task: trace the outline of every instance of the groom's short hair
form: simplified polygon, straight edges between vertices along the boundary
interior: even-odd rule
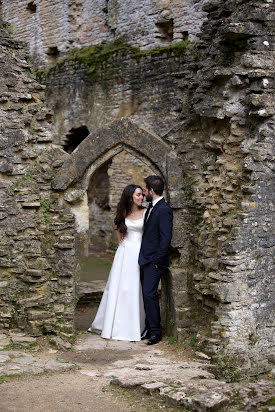
[[[162,177],[156,175],[152,175],[145,178],[144,181],[148,189],[148,190],[153,189],[156,194],[160,196],[163,194],[164,188],[164,182],[162,178]]]

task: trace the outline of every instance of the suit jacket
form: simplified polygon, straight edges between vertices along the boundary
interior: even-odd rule
[[[170,245],[172,237],[173,217],[172,209],[169,206],[164,199],[162,199],[156,203],[151,212],[148,219],[144,224],[144,229],[138,263],[141,266],[152,262],[161,266],[168,267],[169,265],[169,257]]]

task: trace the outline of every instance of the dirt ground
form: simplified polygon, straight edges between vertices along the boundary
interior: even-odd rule
[[[106,384],[106,379],[101,377],[93,378],[81,374],[76,371],[53,375],[49,375],[38,377],[30,377],[1,384],[0,389],[0,412],[91,412],[95,411],[113,412],[118,411],[122,412],[131,411],[158,411],[162,410],[169,411],[178,411],[178,408],[170,407],[166,406],[160,399],[156,400],[152,397],[134,391],[124,390],[120,388],[111,386]]]
[[[146,394],[139,390],[122,388],[118,386],[109,384],[111,378],[103,375],[106,368],[115,361],[126,361],[140,352],[140,347],[135,348],[134,344],[130,347],[120,349],[115,347],[108,349],[104,346],[106,342],[102,338],[102,348],[88,347],[82,350],[74,349],[70,351],[53,350],[46,343],[40,340],[42,350],[33,355],[45,360],[57,359],[61,362],[67,362],[76,364],[76,370],[60,373],[43,374],[42,376],[34,376],[12,377],[0,384],[0,412],[87,412],[95,411],[116,412],[133,411],[137,412],[146,411],[152,412],[165,410],[170,412],[179,411],[178,407],[169,406],[159,397]],[[84,341],[86,337],[90,338],[91,334],[83,333]],[[169,346],[164,341],[157,346]],[[113,345],[122,345],[119,341]],[[94,374],[95,369],[100,374]]]
[[[142,342],[131,342],[106,340],[95,334],[80,332],[76,341],[71,350],[59,350],[49,345],[47,338],[38,338],[36,346],[25,347],[20,354],[10,345],[8,349],[0,351],[0,363],[2,362],[2,370],[9,365],[12,375],[0,375],[0,412],[91,412],[96,411],[117,412],[132,411],[137,412],[176,411],[189,412],[193,410],[214,410],[226,412],[270,410],[273,406],[272,390],[271,379],[266,376],[264,381],[255,384],[248,381],[233,385],[216,380],[208,370],[210,366],[195,359],[196,352],[191,340],[180,344],[173,341],[171,337],[165,337],[163,341],[151,347]],[[44,366],[44,372],[32,372],[28,367],[34,365],[34,359],[38,358]],[[164,391],[147,391],[146,386],[160,384]],[[178,398],[188,399],[187,408],[172,405],[179,405]],[[230,394],[235,391],[241,399],[232,400]],[[24,371],[22,376],[16,375],[16,370]],[[46,365],[54,365],[54,369],[46,369]],[[229,401],[223,401],[227,396]],[[193,406],[189,408],[191,400]],[[254,405],[251,410],[250,405]]]

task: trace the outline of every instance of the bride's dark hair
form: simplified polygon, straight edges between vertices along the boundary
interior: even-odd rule
[[[133,184],[129,184],[131,185],[126,186],[123,191],[121,197],[121,198],[117,206],[116,216],[114,220],[115,226],[118,231],[123,234],[127,233],[127,227],[125,223],[125,219],[128,214],[130,214],[132,208],[133,200],[133,195],[136,189],[139,188],[142,190],[141,186]]]

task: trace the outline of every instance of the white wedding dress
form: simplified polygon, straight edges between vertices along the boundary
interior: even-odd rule
[[[109,276],[96,316],[91,326],[90,330],[101,331],[102,338],[108,338],[117,340],[136,341],[140,341],[142,332],[145,327],[145,314],[141,287],[140,278],[140,269],[138,264],[138,260],[142,237],[144,219],[144,215],[143,218],[136,220],[125,219],[125,223],[127,227],[127,233],[124,239],[117,249],[110,272]]]

